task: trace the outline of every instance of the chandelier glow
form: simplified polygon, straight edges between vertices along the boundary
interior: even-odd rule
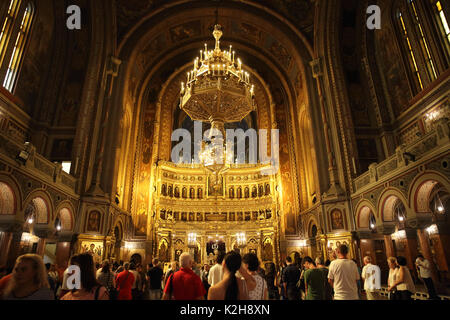
[[[206,42],[204,50],[200,50],[200,56],[195,59],[193,69],[187,73],[187,83],[181,82],[180,103],[180,108],[186,112],[193,121],[206,121],[211,122],[210,137],[219,135],[203,153],[199,156],[205,167],[216,173],[223,169],[226,155],[226,151],[223,144],[224,128],[226,122],[239,122],[252,111],[255,110],[255,104],[254,85],[250,83],[250,77],[248,72],[244,71],[241,60],[235,57],[235,53],[230,45],[229,50],[220,50],[220,39],[223,34],[221,25],[215,25],[213,33],[215,40],[215,50],[209,50]]]
[[[227,50],[221,50],[220,45],[220,39],[223,34],[220,25],[216,25],[213,34],[216,41],[214,50],[209,50],[205,42],[205,50],[200,50],[200,56],[194,60],[194,67],[191,71],[187,73],[187,83],[181,82],[181,87],[180,108],[190,116],[192,120],[207,121],[211,122],[211,127],[220,130],[223,134],[225,122],[235,122],[240,121],[253,110],[255,110],[254,85],[250,83],[250,76],[248,72],[244,71],[241,60],[235,57],[235,51],[232,51],[232,46]]]

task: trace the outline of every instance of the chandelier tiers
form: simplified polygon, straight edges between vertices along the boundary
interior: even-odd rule
[[[238,122],[255,109],[254,85],[250,84],[250,78],[249,73],[243,70],[241,59],[235,59],[235,51],[232,51],[232,45],[228,51],[220,49],[220,39],[223,34],[222,29],[220,25],[216,25],[213,34],[215,41],[215,50],[209,50],[205,42],[205,50],[200,50],[200,56],[194,60],[194,69],[187,73],[187,84],[181,83],[181,87],[180,108],[186,112],[192,120],[203,121],[207,121],[211,123],[211,129],[217,129],[224,135],[224,124],[228,122]]]

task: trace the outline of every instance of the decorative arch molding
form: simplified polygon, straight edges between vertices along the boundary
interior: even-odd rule
[[[72,203],[70,201],[66,200],[65,200],[58,205],[55,211],[55,213],[53,219],[53,225],[55,221],[58,217],[59,217],[61,224],[61,230],[64,231],[72,231],[74,230],[75,222],[75,210]]]
[[[361,199],[357,204],[354,212],[356,225],[357,229],[360,229],[369,230],[369,225],[370,213],[372,213],[375,219],[377,224],[382,219],[377,219],[377,214],[376,216],[377,211],[371,202],[366,199]]]
[[[408,191],[408,199],[410,204],[414,211],[418,213],[430,213],[429,204],[429,197],[432,190],[435,185],[439,184],[450,193],[450,182],[448,178],[438,172],[432,171],[425,171],[414,178],[413,182],[412,182]]]
[[[53,203],[49,194],[43,189],[38,189],[40,190],[35,190],[31,193],[28,196],[23,203],[24,203],[23,208],[24,208],[20,213],[20,219],[24,220],[25,219],[24,215],[28,205],[29,204],[33,203],[37,210],[36,215],[37,213],[36,220],[36,224],[48,224],[53,221],[52,217],[54,216],[54,208]]]
[[[8,198],[9,203],[5,206],[1,203],[0,204],[0,214],[9,215],[14,215],[21,211],[23,207],[22,204],[22,198],[23,196],[18,183],[13,177],[4,174],[0,174],[0,201],[2,202],[5,201],[4,198]]]
[[[405,208],[407,218],[415,218],[416,215],[414,211],[410,209],[410,205],[405,196],[401,191],[393,187],[389,187],[383,191],[383,192],[380,196],[377,207],[378,209],[375,218],[380,218],[380,222],[392,222],[394,219],[394,206],[396,201],[400,200],[403,204]]]
[[[305,233],[309,238],[312,238],[312,227],[315,226],[316,226],[317,230],[317,234],[319,234],[320,230],[319,226],[320,226],[317,220],[314,216],[312,216],[306,221],[308,222],[304,225],[307,226],[307,229]]]
[[[121,239],[124,240],[125,238],[125,226],[126,224],[124,219],[123,216],[119,215],[115,220],[113,224],[111,225],[113,226],[112,229],[113,235],[116,226],[121,234]]]

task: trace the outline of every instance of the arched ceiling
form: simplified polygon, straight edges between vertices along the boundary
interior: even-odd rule
[[[125,99],[136,102],[140,100],[148,86],[157,77],[161,78],[155,82],[163,82],[180,67],[194,60],[205,42],[211,47],[215,41],[211,35],[216,19],[214,2],[191,1],[187,7],[187,1],[178,1],[161,9],[153,10],[134,25],[120,43],[118,55],[126,69]],[[218,21],[223,27],[224,35],[221,42],[222,48],[227,48],[231,45],[246,66],[258,74],[273,89],[282,91],[282,99],[287,99],[291,106],[295,105],[296,98],[304,92],[305,70],[312,59],[312,49],[306,38],[294,25],[277,13],[272,11],[266,7],[254,6],[250,8],[250,4],[242,2],[237,3],[225,1],[218,11]],[[149,90],[159,91],[160,87]]]
[[[163,7],[168,7],[173,4],[181,3],[188,3],[189,6],[203,7],[207,6],[214,7],[219,6],[219,7],[235,5],[235,6],[245,4],[253,7],[264,8],[278,14],[281,18],[290,22],[311,40],[313,36],[314,10],[314,0],[243,0],[239,1],[233,0],[177,0],[115,0],[118,30],[117,35],[118,40],[120,43],[130,30],[135,26],[136,22],[140,20],[151,12],[161,9]]]

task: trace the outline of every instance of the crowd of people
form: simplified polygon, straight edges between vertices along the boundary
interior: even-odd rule
[[[42,257],[34,254],[25,254],[18,258],[11,273],[0,267],[0,299],[11,300],[186,300],[358,300],[363,298],[363,291],[367,300],[380,300],[381,276],[380,268],[372,263],[370,256],[364,257],[364,266],[361,271],[355,261],[348,258],[348,246],[342,245],[336,249],[336,260],[324,262],[320,257],[313,259],[307,255],[300,261],[293,261],[290,256],[278,267],[272,262],[265,264],[265,271],[255,254],[249,253],[242,256],[238,252],[219,253],[213,266],[206,264],[200,268],[189,253],[182,253],[178,261],[172,261],[165,273],[161,262],[155,259],[145,267],[132,261],[123,263],[104,261],[101,265],[95,264],[92,256],[88,252],[70,257],[69,266],[79,266],[80,277],[78,286],[72,289],[70,283],[73,270],[69,268],[63,269],[51,264],[44,264]],[[414,283],[404,257],[389,257],[388,291],[390,300],[409,300],[416,291]],[[419,274],[426,285],[431,299],[438,299],[431,277],[430,263],[419,254],[416,263]]]

